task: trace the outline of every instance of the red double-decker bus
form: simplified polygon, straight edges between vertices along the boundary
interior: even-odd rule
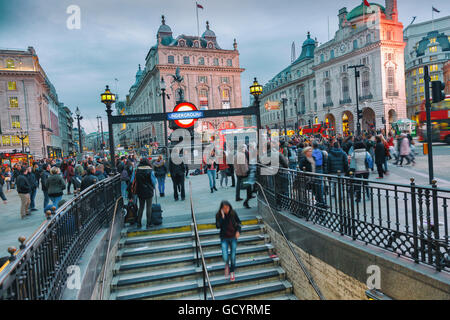
[[[444,142],[450,145],[450,95],[447,95],[445,100],[438,103],[432,103],[431,112],[432,136],[432,142]],[[426,114],[425,107],[425,99],[421,105],[419,115],[419,127],[418,131],[419,141],[423,142],[427,140]]]

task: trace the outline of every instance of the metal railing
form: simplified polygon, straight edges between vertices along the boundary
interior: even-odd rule
[[[89,243],[100,228],[109,223],[112,217],[116,200],[121,196],[120,183],[120,175],[106,179],[90,187],[79,195],[67,202],[52,215],[48,216],[48,221],[42,225],[37,231],[21,248],[19,252],[11,252],[10,260],[0,274],[0,300],[56,300],[60,299],[66,286],[68,276],[68,268],[76,264]]]
[[[264,201],[265,201],[274,220],[279,229],[284,240],[287,244],[291,252],[308,280],[308,281],[320,299],[321,300],[325,300],[325,298],[321,292],[320,288],[317,285],[314,279],[299,256],[295,252],[291,244],[287,238],[280,225],[277,218],[274,213],[267,198],[266,192],[261,184],[256,180],[256,184],[261,191],[261,193],[264,197]]]
[[[216,300],[215,299],[208,272],[199,236],[197,223],[194,210],[192,196],[192,184],[189,180],[190,198],[191,216],[192,218],[194,229],[196,249],[196,259],[197,267],[199,267],[200,261],[202,265],[203,285],[202,289],[203,289],[204,300],[207,300],[207,289],[209,290],[212,300]]]
[[[273,175],[258,175],[258,180],[267,195],[271,208],[286,211],[298,217],[322,226],[332,231],[351,238],[389,251],[403,257],[411,259],[415,262],[432,266],[438,271],[450,271],[450,257],[448,206],[450,202],[450,190],[437,188],[436,182],[431,187],[415,185],[415,180],[411,178],[411,184],[395,184],[363,179],[360,175],[352,176],[317,174],[280,168],[274,168],[279,171]]]

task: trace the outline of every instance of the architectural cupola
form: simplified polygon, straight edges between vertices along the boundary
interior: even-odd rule
[[[202,37],[206,39],[206,40],[210,40],[214,41],[216,38],[216,37],[215,33],[211,30],[210,31],[209,21],[207,21],[206,24],[206,30],[203,34]]]
[[[162,23],[158,30],[157,37],[157,38],[172,37],[172,32],[171,28],[167,25],[165,23],[165,17],[163,14],[162,19]]]

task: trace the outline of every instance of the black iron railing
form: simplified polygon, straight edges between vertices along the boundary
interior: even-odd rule
[[[197,267],[199,267],[201,261],[202,267],[203,285],[202,289],[203,289],[204,300],[207,300],[207,290],[209,290],[211,299],[215,301],[215,299],[208,272],[205,260],[204,255],[199,236],[197,223],[194,210],[192,196],[192,186],[191,181],[189,181],[190,197],[191,217],[193,222],[195,239],[196,251],[196,259]]]
[[[436,182],[432,187],[416,185],[413,178],[410,185],[387,183],[363,179],[358,175],[352,176],[316,174],[280,168],[275,175],[258,175],[258,182],[262,185],[272,208],[289,212],[296,216],[329,229],[342,235],[392,252],[400,256],[412,259],[417,263],[422,263],[435,267],[437,271],[450,271],[450,257],[448,207],[450,200],[450,190],[437,188]]]
[[[83,252],[93,237],[102,226],[106,226],[111,221],[117,199],[121,198],[120,177],[118,175],[102,181],[84,191],[79,195],[66,203],[52,215],[48,217],[48,221],[42,225],[35,234],[26,241],[19,252],[11,252],[10,260],[0,273],[0,300],[56,300],[60,299],[65,288],[68,276],[68,270],[70,266],[76,265]]]

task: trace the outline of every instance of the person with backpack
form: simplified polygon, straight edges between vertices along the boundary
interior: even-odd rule
[[[161,198],[165,196],[165,182],[168,171],[165,160],[164,160],[162,155],[159,155],[157,161],[156,159],[153,163],[154,172],[158,182],[158,190],[160,194]]]
[[[356,141],[355,140],[354,149],[350,155],[351,159],[350,170],[354,172],[355,178],[361,179],[368,180],[369,176],[369,169],[373,169],[373,159],[368,151],[367,152],[366,145],[360,140]],[[361,187],[363,187],[367,194],[366,200],[369,199],[369,190],[367,181],[362,183],[356,183],[354,191],[355,191],[356,203],[361,202]]]
[[[135,172],[136,188],[136,194],[139,200],[139,206],[137,218],[136,220],[137,228],[142,228],[142,218],[145,207],[146,207],[146,227],[149,228],[151,224],[152,204],[154,193],[155,188],[157,181],[153,170],[147,158],[142,158]]]
[[[288,145],[288,153],[289,169],[293,170],[297,170],[298,158],[297,149],[293,142],[294,141],[290,141]]]
[[[55,167],[54,167],[50,170],[50,174],[51,174],[48,178],[46,182],[46,187],[48,191],[48,195],[54,206],[58,209],[58,205],[61,200],[63,196],[63,192],[66,188],[66,184],[63,178],[60,174],[61,172],[59,168]]]
[[[219,210],[216,214],[216,225],[217,229],[220,229],[220,236],[222,252],[222,257],[225,264],[225,277],[231,276],[229,277],[231,282],[235,281],[236,255],[237,244],[241,231],[241,221],[237,213],[233,209],[231,205],[228,201],[222,201]]]

